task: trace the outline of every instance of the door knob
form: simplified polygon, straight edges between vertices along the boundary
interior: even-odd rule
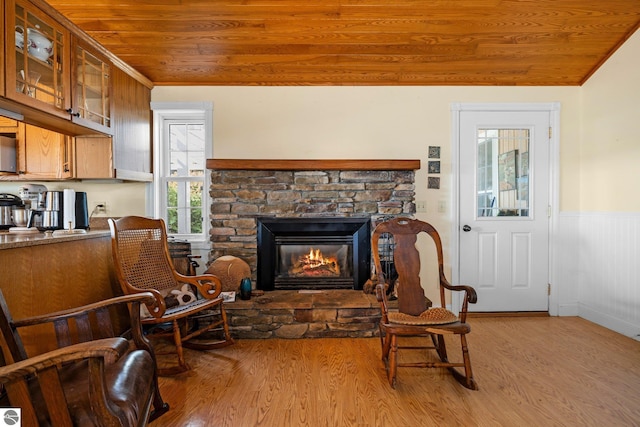
[[[462,229],[464,232],[468,232],[471,231],[471,227],[468,225],[464,225]]]

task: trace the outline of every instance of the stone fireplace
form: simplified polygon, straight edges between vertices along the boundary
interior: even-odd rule
[[[420,168],[420,160],[252,160],[208,159],[207,168],[211,170],[210,253],[208,264],[222,255],[236,256],[246,261],[251,267],[254,289],[266,289],[264,295],[226,305],[231,332],[237,338],[266,338],[369,337],[377,335],[380,312],[375,296],[358,291],[370,275],[370,231],[380,221],[393,216],[411,216],[415,213],[414,190],[414,171]],[[312,273],[323,278],[306,276],[304,283],[290,286],[290,277],[279,277],[283,291],[263,276],[262,264],[265,260],[258,256],[259,241],[266,236],[273,241],[266,254],[271,254],[270,267],[276,269],[273,255],[278,249],[275,242],[285,244],[279,260],[286,258],[288,264],[276,274],[288,275],[291,267],[303,270],[307,266],[305,256],[311,258],[319,248],[328,264],[342,262],[339,275],[331,265]],[[312,224],[310,236],[288,231],[283,233],[279,223],[290,221]],[[325,224],[344,224],[332,233],[331,241],[319,242],[317,238],[325,238],[321,229]],[[344,268],[351,269],[348,283],[340,276]],[[291,254],[298,243],[304,243],[302,254]]]
[[[255,288],[262,288],[258,274],[258,256],[257,251],[258,227],[257,218],[262,217],[289,218],[370,218],[372,228],[379,220],[393,216],[415,214],[414,171],[420,168],[420,160],[248,160],[208,159],[206,167],[211,170],[210,196],[212,201],[210,213],[211,227],[210,237],[211,247],[209,262],[223,255],[235,256],[244,260],[250,265]]]

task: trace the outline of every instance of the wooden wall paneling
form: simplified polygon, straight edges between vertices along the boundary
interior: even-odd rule
[[[51,244],[37,245],[26,247],[0,250],[0,266],[4,274],[0,275],[0,286],[13,317],[18,319],[70,308],[106,299],[121,293],[115,279],[112,263],[110,236],[91,238]],[[32,354],[38,354],[53,348],[49,330],[42,329],[37,332],[31,332],[24,338],[26,350]]]

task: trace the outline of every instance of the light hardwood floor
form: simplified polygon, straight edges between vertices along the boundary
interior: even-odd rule
[[[445,370],[433,369],[399,368],[396,390],[388,385],[380,355],[379,338],[283,340],[239,340],[231,347],[205,352],[187,350],[187,359],[194,370],[176,377],[160,379],[161,392],[171,407],[169,412],[153,422],[152,426],[402,426],[640,426],[640,343],[580,318],[556,317],[471,318],[472,332],[468,336],[474,375],[480,386],[479,392],[462,388]],[[449,340],[449,352],[453,357],[458,346]]]

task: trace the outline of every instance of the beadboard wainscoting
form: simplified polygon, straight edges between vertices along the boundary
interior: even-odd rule
[[[640,213],[600,212],[584,212],[580,213],[560,213],[557,234],[557,246],[555,252],[556,273],[554,279],[558,285],[557,298],[560,315],[576,315],[633,338],[640,340]]]

